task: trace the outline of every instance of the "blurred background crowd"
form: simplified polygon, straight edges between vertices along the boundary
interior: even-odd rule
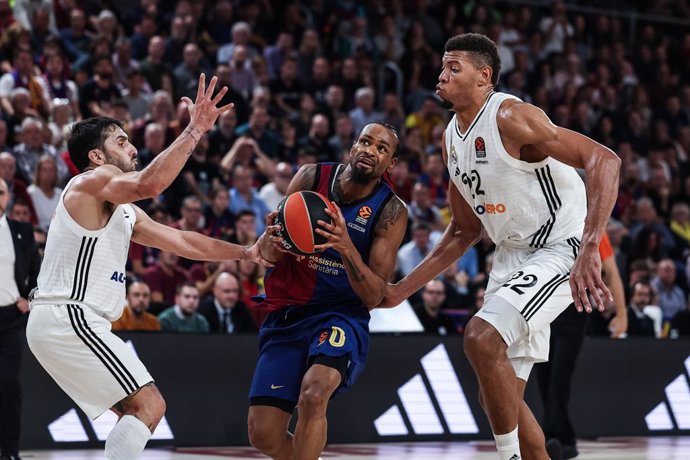
[[[37,241],[42,247],[61,189],[76,172],[65,149],[71,123],[100,114],[121,119],[144,167],[184,129],[189,118],[181,96],[195,97],[199,74],[216,75],[230,89],[223,102],[235,105],[200,142],[180,175],[162,196],[138,204],[158,222],[242,244],[252,244],[265,228],[264,217],[282,199],[291,178],[302,164],[325,161],[347,162],[349,149],[360,128],[371,121],[384,121],[398,127],[403,146],[390,180],[410,209],[409,232],[399,252],[397,277],[404,276],[425,256],[447,224],[447,172],[441,154],[441,137],[451,115],[440,107],[434,95],[444,43],[452,35],[467,32],[485,33],[497,43],[503,67],[498,89],[543,108],[555,124],[583,133],[614,150],[623,160],[619,193],[608,231],[626,292],[631,334],[672,338],[690,334],[688,299],[690,271],[690,0],[610,1],[603,10],[597,2],[394,0],[351,1],[187,0],[0,0],[0,175],[8,182],[12,197],[9,217],[34,224]],[[263,317],[250,298],[262,292],[263,268],[242,262],[206,263],[189,260],[132,243],[129,254],[127,310],[115,328],[231,333],[256,331]],[[492,256],[493,244],[486,238],[411,300],[428,333],[456,334],[481,304]],[[610,320],[614,307],[602,315]]]

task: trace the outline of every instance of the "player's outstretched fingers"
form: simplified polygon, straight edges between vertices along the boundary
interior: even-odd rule
[[[223,98],[227,92],[228,90],[227,86],[223,86],[217,94],[213,99],[212,101],[214,106],[218,106],[217,105]]]
[[[218,76],[213,76],[207,89],[204,96],[208,96],[208,99],[212,99],[213,92],[215,91],[215,87],[218,80]]]
[[[200,101],[203,98],[205,90],[205,73],[201,73],[199,77],[199,81],[196,98],[196,101]]]

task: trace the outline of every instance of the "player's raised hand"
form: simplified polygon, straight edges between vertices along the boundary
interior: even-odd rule
[[[214,125],[216,120],[220,115],[233,107],[232,103],[217,108],[218,105],[229,89],[225,86],[213,97],[218,78],[214,76],[211,80],[207,89],[205,81],[206,77],[203,72],[199,78],[198,89],[196,99],[193,103],[189,97],[182,97],[181,100],[186,103],[190,116],[190,126],[194,126],[202,133],[206,132]]]
[[[328,241],[323,244],[314,246],[314,250],[321,251],[328,248],[332,248],[339,252],[342,252],[354,248],[354,245],[349,235],[344,217],[340,209],[335,202],[332,202],[332,209],[326,207],[325,212],[331,217],[332,221],[330,224],[318,219],[317,224],[323,228],[316,228],[315,232],[325,237]]]
[[[590,295],[594,301],[595,305],[599,311],[604,311],[605,305],[602,295],[610,301],[614,300],[608,288],[601,277],[601,261],[597,246],[587,246],[583,245],[572,268],[569,281],[572,295],[576,308],[578,312],[586,311],[588,313],[592,313],[592,306],[589,299]]]

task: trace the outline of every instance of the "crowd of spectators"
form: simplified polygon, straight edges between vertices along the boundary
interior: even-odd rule
[[[498,88],[541,107],[556,124],[587,135],[616,151],[623,161],[619,194],[608,230],[627,293],[632,314],[647,318],[634,288],[639,281],[651,289],[645,303],[660,306],[653,335],[674,337],[690,334],[688,299],[690,271],[690,35],[687,27],[663,23],[663,15],[690,20],[689,2],[614,2],[610,6],[655,15],[657,22],[631,21],[619,14],[586,14],[559,1],[538,8],[517,2],[424,0],[323,1],[210,0],[39,0],[0,0],[0,173],[12,191],[11,218],[32,222],[43,241],[62,188],[76,172],[65,149],[71,123],[90,116],[107,115],[122,121],[144,167],[182,131],[190,118],[180,97],[194,98],[200,72],[215,75],[230,88],[223,101],[236,104],[199,143],[181,174],[162,196],[138,204],[158,222],[243,244],[251,244],[264,229],[264,217],[283,197],[291,178],[302,163],[345,161],[355,136],[366,123],[382,120],[399,128],[403,148],[389,180],[410,208],[410,228],[398,258],[398,276],[403,276],[429,251],[447,223],[447,173],[441,154],[441,138],[450,115],[439,106],[434,94],[445,39],[460,32],[483,32],[497,43],[503,66]],[[146,317],[146,327],[215,332],[254,331],[262,318],[250,298],[262,292],[262,268],[244,263],[203,263],[132,244],[128,265],[129,308],[119,327],[141,323],[145,303],[158,318]],[[432,331],[456,332],[480,304],[492,257],[493,244],[485,239],[412,300]],[[380,69],[399,68],[403,91],[398,94],[395,73]]]

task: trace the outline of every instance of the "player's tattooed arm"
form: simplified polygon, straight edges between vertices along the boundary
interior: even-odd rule
[[[376,228],[377,233],[386,231],[394,225],[404,213],[406,218],[406,207],[400,199],[396,196],[389,201],[379,217]]]
[[[306,190],[311,190],[314,188],[318,165],[316,164],[306,164],[301,167],[292,179],[288,187],[286,195],[289,195],[297,191]]]
[[[365,276],[362,271],[352,259],[349,255],[343,255],[342,258],[348,274],[351,276],[354,281],[359,282],[365,280]]]

